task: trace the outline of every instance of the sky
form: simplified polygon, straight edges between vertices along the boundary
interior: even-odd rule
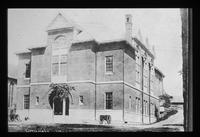
[[[164,88],[167,93],[173,96],[182,96],[182,76],[177,72],[182,69],[181,26],[180,9],[168,9],[141,9],[137,8],[135,9],[8,9],[8,64],[17,65],[18,59],[14,52],[20,51],[32,46],[41,45],[45,45],[47,41],[47,37],[46,28],[56,16],[59,12],[66,18],[72,19],[76,22],[80,22],[87,23],[89,22],[100,23],[108,27],[113,30],[118,31],[124,31],[125,27],[125,14],[131,14],[133,17],[133,33],[137,35],[140,29],[144,43],[147,37],[150,45],[154,45],[156,54],[155,65],[163,72],[165,76],[164,81]]]

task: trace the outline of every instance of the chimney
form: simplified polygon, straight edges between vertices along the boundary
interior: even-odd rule
[[[125,27],[126,31],[125,29],[126,41],[130,44],[132,44],[132,15],[130,14],[126,14],[125,17]]]

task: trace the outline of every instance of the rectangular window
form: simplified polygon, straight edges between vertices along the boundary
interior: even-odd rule
[[[36,105],[40,104],[39,103],[39,98],[40,97],[36,96]]]
[[[67,72],[67,55],[61,55],[60,62],[60,75],[65,76]]]
[[[140,83],[140,65],[136,64],[136,82]]]
[[[146,115],[148,115],[148,102],[146,100]]]
[[[144,113],[146,116],[146,101],[144,99],[143,103]]]
[[[83,96],[81,96],[83,95],[79,96],[79,105],[83,105]]]
[[[148,71],[145,67],[144,69],[144,86],[147,87],[148,85]]]
[[[141,108],[142,104],[141,106],[141,101],[139,97],[139,104],[138,102],[139,109],[139,113],[142,114],[142,106]]]
[[[151,104],[151,115],[154,115],[154,104]]]
[[[154,85],[152,84],[154,84],[153,80],[154,82],[154,77],[151,73],[150,84],[150,89],[153,90],[154,89]]]
[[[140,68],[141,70],[140,63],[140,57],[138,56],[136,56],[136,82],[140,83]]]
[[[148,73],[148,67],[147,63],[144,62],[143,73],[143,85],[144,87],[148,87],[148,76],[149,78]]]
[[[29,109],[29,95],[24,95],[24,109]]]
[[[140,98],[136,97],[136,113],[138,113],[139,115],[140,111]]]
[[[112,109],[113,107],[113,97],[112,92],[107,92],[106,95],[106,109]]]
[[[106,73],[112,73],[113,71],[113,56],[106,56]]]
[[[130,95],[129,97],[129,109],[131,109],[132,105],[132,100]]]
[[[142,112],[141,105],[140,98],[136,97],[136,113],[140,114]]]
[[[31,67],[30,69],[31,65],[30,67],[31,63],[30,62],[26,64],[26,67],[25,78],[30,78],[30,71]]]
[[[59,56],[53,56],[52,59],[52,75],[58,75],[59,73]]]

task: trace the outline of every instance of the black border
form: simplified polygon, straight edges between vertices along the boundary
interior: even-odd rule
[[[18,133],[12,134],[14,133],[8,133],[7,124],[7,104],[7,91],[7,49],[7,9],[10,8],[162,8],[186,8],[190,7],[195,4],[191,1],[187,3],[187,2],[179,0],[170,0],[163,2],[161,0],[149,1],[148,2],[144,1],[134,1],[136,0],[122,1],[120,2],[116,0],[117,1],[104,1],[106,0],[98,1],[92,1],[70,0],[54,1],[46,0],[42,1],[36,0],[34,1],[23,0],[19,1],[11,1],[13,2],[7,1],[7,2],[3,4],[3,8],[1,8],[1,25],[1,30],[2,42],[1,59],[1,63],[3,67],[1,67],[0,80],[1,90],[1,97],[0,101],[1,105],[1,111],[0,109],[1,114],[0,118],[1,118],[0,130],[12,136],[15,135],[27,135],[25,134]],[[194,53],[197,52],[196,55],[200,55],[199,54],[198,50],[199,46],[192,46]],[[199,88],[198,87],[196,94],[194,91],[194,97],[198,97]],[[192,42],[194,37],[195,40],[195,36],[196,36],[196,41],[199,35],[195,35],[194,34],[191,40]],[[71,133],[62,133],[61,135],[70,135],[71,137]],[[194,108],[200,108],[196,105],[199,103],[194,103]],[[194,22],[192,20],[190,24],[190,25],[195,26]],[[148,134],[142,133],[139,134],[141,135],[145,135],[149,136],[149,132]],[[194,123],[198,123],[200,121],[194,119]],[[197,80],[198,79],[197,74],[193,77]],[[121,134],[121,135],[125,136],[129,135],[126,133]],[[50,134],[58,136],[57,135],[59,134],[52,133]],[[83,135],[87,135],[89,133],[83,133],[85,134],[80,133]],[[196,71],[194,70],[193,72],[199,72],[197,68]],[[166,135],[166,134],[160,133],[158,134],[161,135]],[[110,133],[106,133],[106,135],[110,136]],[[198,130],[199,128],[196,129],[194,125],[194,130]],[[192,63],[197,66],[198,63]],[[198,58],[200,57],[193,57],[193,59]],[[95,132],[90,135],[94,136]],[[197,18],[200,14],[196,14]],[[114,134],[119,135],[118,133],[111,133]],[[171,135],[171,133],[167,133],[167,135]],[[194,83],[195,85],[195,80],[193,78]],[[195,11],[193,11],[193,14],[195,14]],[[133,133],[135,137],[135,135],[137,134]],[[196,25],[200,23],[198,21],[198,23]],[[196,84],[197,85],[198,80]],[[35,133],[32,134],[35,135]],[[197,33],[199,32],[194,32]],[[196,67],[193,68],[195,69]]]

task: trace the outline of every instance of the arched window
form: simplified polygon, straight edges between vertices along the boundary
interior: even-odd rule
[[[66,40],[65,36],[61,35],[59,37],[58,35],[55,39],[55,41],[54,48],[58,49],[57,48],[65,47],[66,45]]]

